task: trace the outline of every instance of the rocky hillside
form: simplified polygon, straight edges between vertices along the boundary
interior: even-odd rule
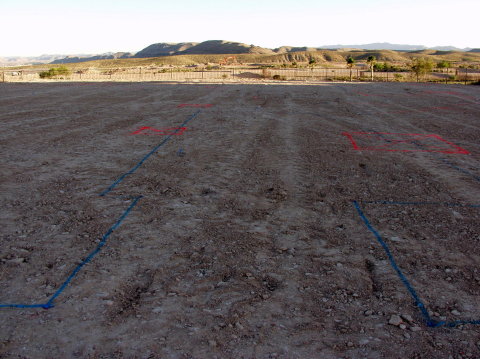
[[[59,64],[74,63],[92,61],[98,60],[113,59],[121,59],[130,58],[134,55],[132,53],[124,52],[118,52],[118,53],[98,55],[92,56],[83,57],[75,56],[68,56],[64,58],[55,60],[50,63],[52,64]]]
[[[203,55],[214,54],[271,54],[275,53],[273,50],[246,44],[221,40],[212,40],[199,43],[181,43],[177,44],[163,43],[159,43],[151,45],[135,54],[135,58],[157,57],[173,55],[205,54]]]

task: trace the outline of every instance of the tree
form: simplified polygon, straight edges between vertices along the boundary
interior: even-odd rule
[[[436,66],[438,69],[442,69],[442,73],[443,71],[443,69],[447,69],[447,71],[448,73],[448,69],[451,67],[451,63],[445,60],[438,62]]]
[[[316,63],[316,59],[313,57],[312,56],[309,60],[309,64],[312,68],[314,67]]]
[[[346,59],[347,65],[347,66],[350,70],[350,81],[352,81],[352,69],[355,63],[355,61],[352,56],[350,56]]]
[[[373,71],[374,73],[374,68],[376,61],[376,57],[372,55],[370,55],[367,60],[367,65],[368,63],[371,71],[371,80],[373,83],[374,78]]]
[[[431,59],[419,58],[417,58],[412,62],[411,67],[412,71],[416,74],[417,80],[418,83],[420,77],[425,75],[433,70],[433,63]]]

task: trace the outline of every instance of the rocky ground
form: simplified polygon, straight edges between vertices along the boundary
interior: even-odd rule
[[[0,84],[1,207],[0,222],[0,304],[52,304],[51,309],[0,307],[0,358],[480,358],[480,325],[459,323],[454,327],[430,327],[386,254],[385,247],[434,322],[480,321],[480,122],[480,87],[399,83],[360,84],[267,84],[58,83],[54,84]],[[76,267],[80,269],[66,286],[61,287]],[[92,252],[91,261],[79,268]],[[131,133],[148,126],[140,135]]]

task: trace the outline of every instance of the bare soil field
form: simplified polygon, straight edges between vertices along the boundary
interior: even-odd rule
[[[480,87],[402,83],[235,84],[115,83],[0,84],[1,209],[0,222],[0,358],[417,358],[480,358]]]

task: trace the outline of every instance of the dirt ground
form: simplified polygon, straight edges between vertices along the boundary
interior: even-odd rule
[[[53,304],[51,308],[0,307],[0,358],[432,358],[480,358],[480,324],[457,322],[455,327],[428,327],[425,314],[437,323],[480,320],[480,86],[389,83],[248,84],[82,83],[25,84],[0,84],[1,207],[0,222],[0,304]],[[422,314],[409,288],[417,295],[428,312]]]

